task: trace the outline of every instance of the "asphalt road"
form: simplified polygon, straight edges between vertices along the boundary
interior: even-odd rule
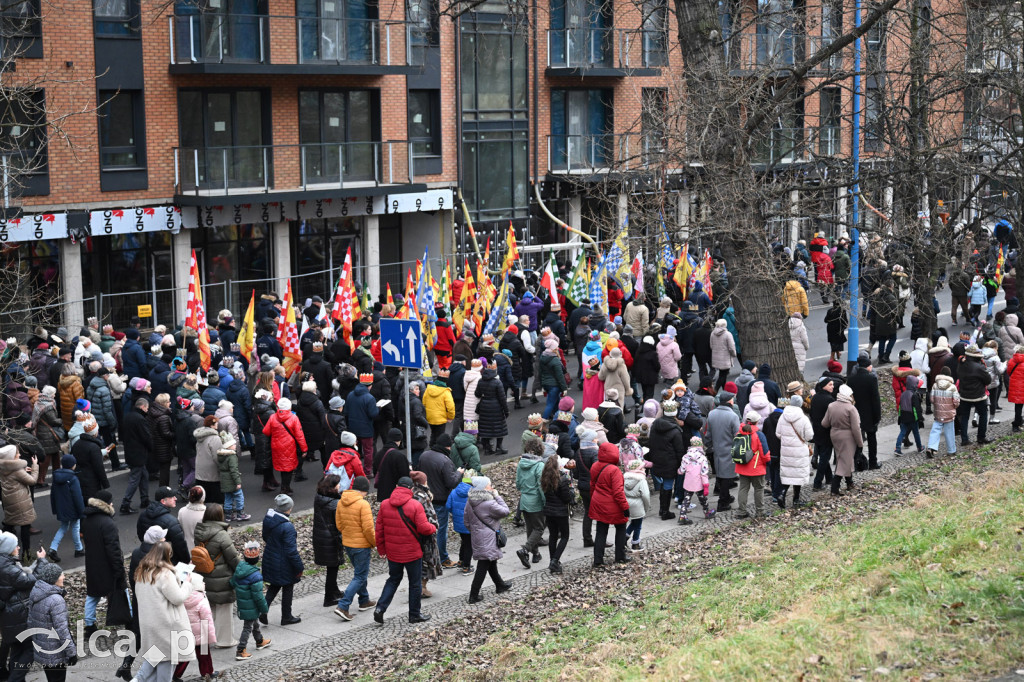
[[[807,323],[810,347],[804,376],[811,382],[825,370],[829,351],[823,320],[827,306],[814,305],[818,298],[812,295],[812,309]],[[252,458],[246,454],[240,459],[239,466],[243,479],[243,489],[246,499],[246,512],[252,515],[251,523],[259,523],[272,504],[275,493],[261,492],[262,476],[254,475]],[[35,498],[38,518],[34,525],[42,530],[42,534],[33,536],[33,551],[41,544],[48,549],[58,525],[51,512],[48,489],[36,491]],[[523,409],[512,411],[509,420],[509,436],[504,443],[512,456],[518,456],[520,435],[525,428],[528,414],[543,411],[543,395],[540,404],[532,405],[526,398]],[[114,518],[120,530],[122,552],[128,553],[140,544],[136,532],[137,515],[123,516],[119,514]],[[317,477],[310,475],[307,481],[293,484],[296,511],[309,510],[312,506]],[[115,508],[119,507],[127,485],[127,470],[108,474],[114,499]],[[74,550],[70,537],[65,537],[58,551],[65,569],[84,566],[84,558],[73,559]],[[909,337],[909,322],[910,308],[906,314],[908,326],[900,331],[897,344],[891,356],[895,362],[900,349],[912,350],[913,342]],[[944,289],[939,294],[940,304],[946,309],[939,316],[939,325],[949,327],[949,291]],[[862,348],[867,345],[868,325],[862,324],[861,329]],[[577,358],[569,357],[570,371],[574,372]],[[574,388],[571,393],[579,406],[580,392]],[[498,461],[499,457],[484,457],[483,463]],[[757,361],[756,353],[748,351],[744,356]],[[959,329],[948,329],[955,342]],[[316,465],[307,464],[307,471],[316,472]],[[1002,292],[995,309],[1002,309]],[[150,492],[155,491],[155,482],[150,482]],[[172,481],[176,480],[176,473],[172,473]],[[136,493],[135,505],[139,499]]]

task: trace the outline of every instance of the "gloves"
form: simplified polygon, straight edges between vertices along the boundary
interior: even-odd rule
[[[627,509],[628,510],[624,510],[623,513],[624,518],[629,519],[629,510]]]
[[[707,497],[709,493],[709,484],[705,483],[703,486],[703,493],[705,497]]]

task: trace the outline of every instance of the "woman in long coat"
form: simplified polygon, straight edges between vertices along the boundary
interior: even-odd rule
[[[473,559],[477,561],[476,572],[472,582],[469,600],[470,604],[482,601],[479,593],[485,578],[489,574],[499,594],[511,589],[511,584],[503,580],[498,571],[498,561],[504,556],[497,544],[496,532],[500,527],[501,522],[509,513],[509,508],[502,498],[493,488],[489,477],[477,476],[472,479],[473,488],[469,492],[464,514],[464,523],[470,534],[473,551]]]
[[[808,333],[803,321],[803,314],[795,311],[788,320],[788,324],[791,341],[799,371],[803,373],[806,363],[807,352],[809,349],[809,344]]]
[[[35,462],[31,466],[23,459],[19,457],[15,445],[6,445],[0,449],[0,487],[3,499],[3,529],[19,536],[23,557],[29,554],[31,525],[37,518],[31,495],[31,486],[36,483],[37,472]]]
[[[207,503],[203,519],[195,528],[195,542],[205,547],[214,563],[214,571],[204,575],[207,595],[213,614],[215,626],[218,635],[217,648],[227,648],[238,643],[232,636],[233,619],[233,605],[236,599],[235,589],[229,584],[240,559],[228,530],[228,524],[225,520],[223,507],[217,503]]]
[[[836,458],[836,464],[831,486],[832,495],[841,495],[839,488],[842,478],[846,479],[848,489],[853,488],[854,456],[856,449],[863,446],[860,416],[853,402],[853,393],[847,384],[839,387],[837,400],[829,405],[821,426],[830,430],[830,436]]]
[[[508,435],[507,419],[509,411],[504,388],[501,381],[497,376],[497,367],[493,361],[490,366],[482,371],[480,380],[475,391],[475,395],[478,400],[477,410],[479,418],[479,439],[483,445],[484,455],[491,455],[496,451],[500,454],[507,454],[507,450],[502,445],[502,439]],[[491,438],[496,439],[496,444],[492,447]]]
[[[789,405],[785,407],[776,427],[776,435],[780,441],[780,451],[779,474],[783,492],[778,499],[779,506],[785,509],[785,495],[791,485],[794,489],[793,506],[800,506],[800,488],[807,484],[811,472],[809,442],[813,439],[814,433],[810,420],[802,410],[803,400],[801,396],[797,395],[792,397]]]
[[[171,563],[172,551],[170,543],[162,541],[155,545],[142,560],[136,572],[136,595],[138,603],[140,630],[140,643],[138,651],[146,653],[142,666],[134,679],[142,681],[170,679],[172,670],[171,653],[179,642],[174,641],[175,633],[191,632],[191,625],[184,603],[193,590],[190,580],[180,582]],[[197,660],[193,650],[178,654],[177,662]]]
[[[422,598],[428,598],[432,596],[427,587],[428,581],[440,577],[443,570],[435,534],[428,537],[423,537],[420,543],[423,555],[422,560]],[[426,474],[420,471],[411,471],[410,476],[414,483],[413,492],[413,498],[423,506],[427,519],[435,528],[439,527],[438,517],[433,502],[433,496],[427,484]]]
[[[481,379],[481,373],[483,368],[483,364],[479,358],[473,358],[470,363],[470,367],[466,372],[463,378],[463,383],[465,390],[465,399],[463,409],[463,418],[465,422],[478,420],[478,406],[479,400],[476,396],[476,389],[478,384]]]

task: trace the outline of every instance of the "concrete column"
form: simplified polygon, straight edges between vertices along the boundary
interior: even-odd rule
[[[626,222],[628,215],[628,194],[619,194],[617,197],[617,223],[613,228],[611,232],[611,237],[614,238],[622,229]]]
[[[791,216],[790,225],[790,246],[794,248],[799,238],[800,226],[799,210],[800,196],[799,190],[792,190],[790,193],[790,212]]]
[[[674,229],[675,232],[679,233],[684,241],[689,239],[690,208],[691,202],[691,190],[685,189],[677,193],[677,202],[676,219]]]
[[[271,224],[272,240],[272,260],[273,264],[272,277],[276,279],[276,291],[279,297],[283,298],[291,272],[290,249],[290,224],[287,220]]]
[[[379,219],[378,215],[369,215],[364,218],[365,223],[363,243],[364,247],[365,285],[369,287],[371,299],[376,301],[381,292],[380,266],[380,240]]]
[[[184,318],[188,303],[188,293],[191,259],[191,230],[182,229],[176,234],[172,234],[171,243],[171,253],[173,265],[174,309],[169,319],[153,320],[154,324],[164,324],[170,329],[180,319]]]
[[[81,252],[81,242],[73,244],[68,240],[60,240],[60,271],[63,284],[64,309],[63,313],[64,325],[68,330],[69,334],[75,335],[84,326],[86,321],[85,306],[83,298]]]
[[[840,228],[840,233],[845,233],[849,236],[852,235],[852,228],[850,224],[850,217],[847,211],[847,193],[844,191],[839,193],[836,203],[836,211],[837,217],[841,223]]]

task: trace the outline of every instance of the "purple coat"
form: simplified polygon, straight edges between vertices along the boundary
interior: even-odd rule
[[[540,311],[545,307],[543,302],[534,297],[528,300],[522,300],[515,306],[515,315],[520,316],[525,315],[529,317],[530,321],[530,331],[538,331],[538,318]]]
[[[470,531],[474,560],[500,560],[504,554],[497,545],[496,532],[500,526],[501,520],[509,515],[509,508],[498,493],[474,488],[469,491],[463,519],[465,526]]]

